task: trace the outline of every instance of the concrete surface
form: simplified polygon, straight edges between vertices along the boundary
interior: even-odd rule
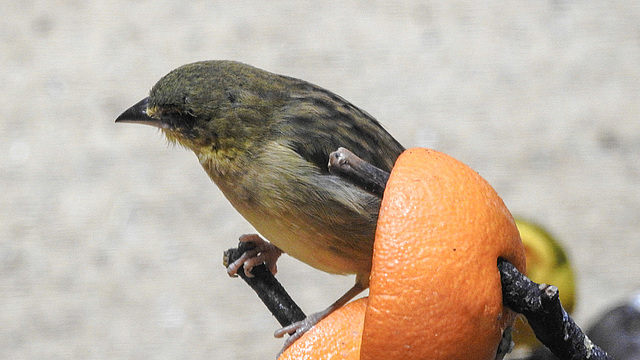
[[[143,1],[90,2],[68,1],[4,1],[0,30],[0,89],[0,203],[0,359],[273,359],[282,342],[270,336],[278,326],[242,281],[228,278],[220,264],[222,250],[234,245],[238,235],[252,230],[209,181],[191,152],[169,146],[153,128],[112,123],[119,113],[143,97],[161,76],[181,64],[206,59],[232,59],[314,82],[337,93],[374,115],[406,146],[432,146],[469,164],[493,184],[513,212],[541,223],[564,242],[576,266],[580,289],[577,321],[584,326],[606,308],[638,289],[640,274],[640,7],[638,1],[519,1],[515,2],[407,1],[392,5],[381,2],[277,2]],[[307,312],[325,307],[351,285],[352,278],[324,275],[287,257],[280,263],[281,279]]]

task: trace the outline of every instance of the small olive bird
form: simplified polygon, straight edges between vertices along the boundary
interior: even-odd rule
[[[371,266],[374,237],[380,204],[379,198],[348,181],[328,172],[329,154],[341,147],[347,148],[366,161],[388,172],[404,149],[374,118],[337,95],[305,81],[272,73],[241,63],[230,61],[204,61],[185,65],[170,72],[156,83],[148,96],[121,114],[115,121],[146,124],[158,127],[169,140],[192,150],[207,173],[234,207],[268,242],[256,235],[242,235],[239,240],[255,243],[257,247],[228,268],[232,276],[242,264],[248,273],[253,266],[264,262],[275,274],[275,260],[284,252],[322,271],[337,274],[356,274],[356,284],[344,295],[327,309],[276,332],[277,337],[295,331],[287,340],[285,348],[321,319],[368,287]]]

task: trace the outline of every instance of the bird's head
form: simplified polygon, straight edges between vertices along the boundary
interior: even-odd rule
[[[170,72],[155,84],[147,97],[128,109],[117,118],[116,122],[140,123],[159,127],[171,142],[178,143],[200,154],[204,152],[240,150],[259,143],[268,127],[268,122],[273,120],[272,112],[284,103],[286,95],[286,83],[288,79],[241,63],[230,61],[203,61],[182,66]]]

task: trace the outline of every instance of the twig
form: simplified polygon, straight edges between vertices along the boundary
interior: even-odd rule
[[[527,319],[537,338],[555,354],[558,358],[575,360],[582,359],[614,359],[596,345],[592,343],[589,339],[563,308],[559,299],[559,292],[556,286],[535,283],[517,270],[515,266],[500,257],[498,261],[498,268],[500,272],[503,292],[503,303],[513,310],[524,315]]]
[[[254,277],[248,277],[245,273],[243,267],[238,268],[237,274],[256,292],[258,296],[280,324],[284,327],[298,321],[304,320],[307,317],[301,309],[289,295],[279,282],[263,263],[252,269],[251,273]],[[223,265],[227,267],[241,256],[245,252],[252,249],[254,244],[247,242],[240,242],[238,248],[229,249],[224,252]]]
[[[351,181],[355,184],[381,198],[384,192],[389,177],[389,173],[374,166],[358,157],[347,149],[341,147],[330,154],[328,168],[330,173],[336,175],[340,176]]]

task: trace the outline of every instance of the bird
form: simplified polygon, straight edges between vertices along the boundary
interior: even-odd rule
[[[334,93],[306,81],[269,72],[240,62],[224,60],[211,60],[187,64],[170,71],[151,88],[149,95],[123,112],[115,121],[150,125],[159,128],[169,141],[193,151],[202,167],[232,205],[260,233],[240,236],[240,242],[252,242],[256,247],[228,267],[229,274],[234,275],[242,265],[248,276],[253,266],[263,263],[275,274],[277,257],[285,253],[319,270],[334,274],[355,274],[355,284],[339,299],[322,311],[310,315],[305,319],[276,331],[276,338],[292,333],[285,343],[285,349],[320,320],[368,288],[376,226],[381,198],[328,171],[329,154],[341,147],[348,149],[364,160],[389,173],[397,158],[405,149],[375,118]]]

